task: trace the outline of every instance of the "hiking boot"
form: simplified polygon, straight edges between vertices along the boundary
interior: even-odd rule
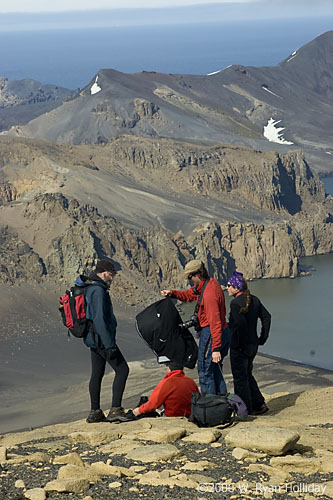
[[[257,410],[253,410],[249,415],[256,416],[264,414],[270,410],[264,402]]]
[[[100,409],[96,410],[91,410],[86,420],[87,423],[96,423],[100,422],[105,421],[105,416],[102,410]]]
[[[131,421],[136,419],[136,418],[131,410],[125,412],[123,408],[121,407],[114,407],[110,409],[109,413],[106,418],[106,421],[111,422],[126,422]]]
[[[137,419],[137,418],[134,414],[132,410],[131,409],[129,410],[125,413],[125,416],[126,420],[121,420],[124,421],[132,421]]]

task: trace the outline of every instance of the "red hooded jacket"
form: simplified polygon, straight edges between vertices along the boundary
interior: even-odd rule
[[[192,378],[186,376],[182,370],[174,370],[167,373],[165,377],[160,381],[151,394],[148,402],[139,407],[139,413],[147,413],[153,411],[163,405],[165,416],[169,417],[184,416],[189,417],[191,413],[191,399],[192,393],[197,393],[200,391]]]

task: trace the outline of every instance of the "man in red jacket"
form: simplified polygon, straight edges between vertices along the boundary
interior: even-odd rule
[[[150,396],[148,401],[132,411],[135,416],[152,412],[164,404],[164,412],[165,416],[170,417],[184,416],[189,417],[191,413],[191,399],[192,393],[198,393],[199,391],[197,386],[192,378],[185,376],[182,365],[170,362],[168,365],[168,372],[164,378],[157,385]]]
[[[192,260],[186,264],[184,273],[182,277],[187,279],[192,282],[194,286],[185,291],[169,290],[162,290],[161,293],[164,298],[168,296],[177,298],[179,300],[188,302],[195,301],[199,303],[201,293],[204,287],[201,303],[198,312],[198,318],[201,329],[197,363],[201,392],[208,394],[226,394],[227,390],[222,371],[222,361],[228,352],[230,340],[230,331],[225,318],[226,312],[224,295],[220,285],[216,279],[208,276],[208,273],[203,263],[198,260]]]

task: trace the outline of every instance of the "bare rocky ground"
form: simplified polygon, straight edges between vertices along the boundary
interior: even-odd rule
[[[331,440],[333,387],[323,387],[303,392],[271,394],[267,399],[270,409],[267,415],[238,422],[226,429],[201,429],[184,418],[166,418],[144,419],[118,424],[88,424],[83,420],[41,428],[27,432],[3,435],[0,439],[1,484],[0,499],[20,500],[28,497],[33,500],[50,499],[100,499],[163,498],[167,499],[246,498],[268,498],[312,500],[316,498],[328,499],[333,497],[333,445]]]

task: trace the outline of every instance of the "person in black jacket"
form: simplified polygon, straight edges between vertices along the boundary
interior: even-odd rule
[[[123,356],[116,343],[116,332],[117,322],[113,312],[112,304],[109,293],[109,288],[116,273],[114,265],[108,258],[97,261],[96,269],[88,277],[80,276],[76,281],[76,285],[88,287],[85,295],[86,303],[86,317],[92,321],[92,325],[84,339],[85,345],[90,348],[92,369],[89,385],[89,390],[91,402],[91,410],[86,420],[89,424],[104,421],[114,422],[119,421],[127,421],[133,419],[129,412],[125,413],[121,405],[124,390],[129,372],[129,368]],[[112,405],[107,418],[100,407],[101,384],[105,372],[106,362],[112,367],[115,373],[112,389]]]
[[[253,361],[257,353],[259,345],[263,345],[267,341],[271,323],[271,315],[256,296],[251,295],[242,273],[235,271],[228,281],[227,288],[229,296],[234,297],[230,304],[229,327],[231,331],[230,356],[231,367],[234,383],[234,392],[243,399],[250,415],[259,415],[267,412],[268,408],[252,373],[253,369]],[[258,317],[261,322],[261,332],[259,338],[257,334],[257,327]]]

